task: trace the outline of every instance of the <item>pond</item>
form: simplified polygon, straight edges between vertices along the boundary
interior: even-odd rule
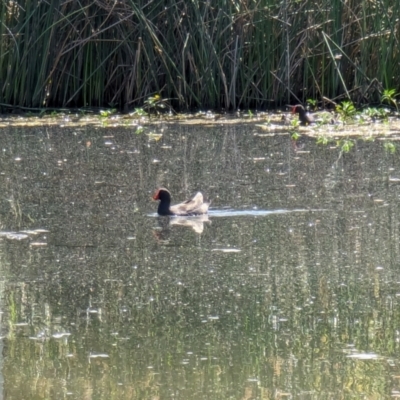
[[[369,142],[358,140],[347,154],[334,144],[320,146],[311,137],[294,143],[286,132],[267,132],[251,124],[211,125],[159,124],[151,134],[135,134],[130,127],[3,127],[0,142],[1,222],[0,241],[1,273],[1,399],[276,399],[392,398],[400,396],[400,162],[398,154],[388,152],[380,141]],[[160,185],[168,187],[177,203],[200,190],[212,203],[208,218],[157,218],[157,204],[150,197]]]

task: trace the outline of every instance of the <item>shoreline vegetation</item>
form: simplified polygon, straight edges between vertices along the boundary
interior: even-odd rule
[[[74,127],[81,128],[89,126],[100,128],[127,128],[134,134],[145,134],[149,136],[149,140],[156,141],[162,138],[164,130],[174,126],[183,125],[193,126],[198,125],[207,128],[240,125],[254,127],[253,135],[263,137],[278,135],[289,135],[292,140],[296,140],[301,136],[318,137],[361,137],[365,139],[389,139],[400,140],[400,121],[396,113],[386,108],[367,108],[363,111],[355,111],[349,115],[340,113],[339,108],[334,111],[318,113],[319,119],[310,125],[302,126],[298,116],[290,111],[258,112],[247,111],[226,113],[205,112],[187,113],[167,113],[153,114],[143,113],[141,107],[133,112],[128,114],[119,113],[116,109],[95,111],[69,110],[49,112],[45,110],[40,114],[28,112],[20,115],[6,114],[0,115],[0,128],[15,127],[34,127],[43,126]]]
[[[64,1],[60,0],[38,1],[7,0],[0,3],[0,84],[0,113],[85,108],[109,108],[129,113],[159,93],[161,99],[168,99],[169,111],[183,112],[193,110],[271,110],[313,99],[317,108],[329,108],[344,101],[351,101],[357,109],[382,103],[385,94],[392,93],[385,101],[398,111],[395,96],[400,87],[398,68],[400,62],[399,25],[400,3],[386,0],[360,2],[355,0],[314,2],[308,1],[234,0],[177,2],[169,0],[161,2],[122,0],[118,1]]]

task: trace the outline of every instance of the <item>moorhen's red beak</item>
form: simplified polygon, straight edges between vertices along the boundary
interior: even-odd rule
[[[153,200],[160,200],[159,196],[160,190],[157,190],[152,197]]]

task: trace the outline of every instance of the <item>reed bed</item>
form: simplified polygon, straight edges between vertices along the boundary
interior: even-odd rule
[[[189,1],[167,0],[162,1],[136,0],[80,0],[3,0],[0,4],[1,32],[0,55],[0,103],[3,110],[12,107],[40,108],[53,107],[117,107],[125,111],[141,104],[150,96],[159,92],[163,98],[169,98],[176,111],[203,108],[234,110],[239,108],[267,109],[291,102],[303,102],[308,98],[320,100],[325,97],[333,100],[350,99],[361,105],[378,101],[383,88],[400,88],[399,24],[400,3],[392,0],[330,0],[322,1],[300,0],[193,0]]]

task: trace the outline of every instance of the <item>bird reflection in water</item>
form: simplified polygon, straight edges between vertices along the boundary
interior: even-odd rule
[[[159,227],[154,231],[154,235],[161,241],[168,240],[171,232],[171,227],[176,226],[180,226],[192,228],[197,234],[201,234],[203,232],[205,223],[212,223],[207,214],[195,216],[175,216],[171,217],[167,216],[161,216],[157,217]]]

